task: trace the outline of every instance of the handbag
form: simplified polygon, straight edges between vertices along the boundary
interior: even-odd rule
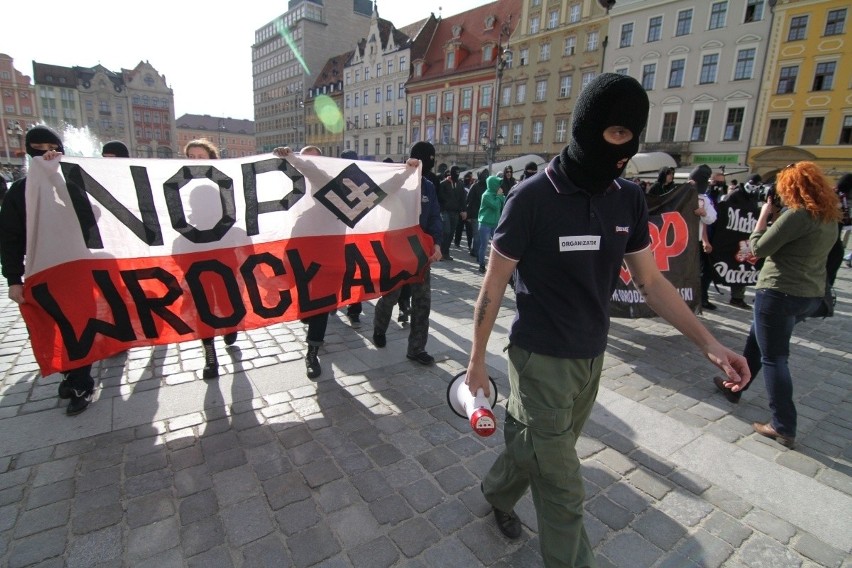
[[[809,317],[820,317],[824,318],[829,317],[833,317],[836,303],[836,294],[833,289],[827,282],[825,288],[825,293],[816,309]]]

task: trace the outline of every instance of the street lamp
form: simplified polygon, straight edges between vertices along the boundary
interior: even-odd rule
[[[13,121],[9,120],[7,126],[7,133],[11,136],[17,137],[18,141],[18,146],[21,150],[22,156],[22,167],[26,168],[26,152],[23,144],[23,140],[25,132],[18,121]]]
[[[508,21],[503,23],[501,27],[497,45],[498,53],[496,60],[496,87],[492,97],[492,113],[491,136],[483,134],[480,140],[480,144],[487,155],[489,168],[489,173],[496,158],[496,153],[505,142],[504,137],[498,133],[498,120],[500,104],[499,99],[501,93],[502,81],[504,70],[511,60],[512,56],[512,52],[508,45],[511,32],[511,14]],[[503,39],[504,35],[506,39],[506,46],[503,48]]]

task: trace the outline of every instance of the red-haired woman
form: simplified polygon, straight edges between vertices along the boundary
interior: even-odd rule
[[[840,218],[838,199],[830,184],[816,164],[809,162],[800,162],[786,167],[776,176],[775,193],[778,199],[770,198],[763,206],[755,228],[749,239],[755,256],[766,259],[758,279],[753,311],[754,317],[744,351],[753,379],[762,367],[773,418],[767,423],[753,423],[754,430],[761,435],[772,438],[791,449],[795,444],[797,415],[793,397],[792,379],[788,365],[789,345],[794,325],[815,311],[825,293],[827,255],[837,239],[837,224]],[[737,402],[740,394],[726,389],[718,377],[713,380],[729,401]]]

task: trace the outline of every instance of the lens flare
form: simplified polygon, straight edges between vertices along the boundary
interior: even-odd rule
[[[320,95],[315,98],[314,103],[314,112],[318,118],[329,132],[336,134],[343,132],[344,128],[344,121],[342,113],[332,98],[327,95]]]
[[[279,19],[276,25],[277,31],[282,37],[288,46],[293,51],[294,56],[302,67],[305,73],[310,73],[309,69],[299,49],[288,28],[284,23],[283,19]]]

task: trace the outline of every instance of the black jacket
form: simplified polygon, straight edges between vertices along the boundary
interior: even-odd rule
[[[24,261],[26,250],[26,208],[25,197],[26,177],[13,182],[6,195],[0,208],[0,265],[2,265],[2,274],[7,280],[8,285],[22,284],[25,267]]]
[[[441,211],[458,212],[465,211],[465,204],[467,197],[462,180],[454,182],[450,177],[441,183],[438,189],[438,198]]]
[[[476,221],[478,217],[482,196],[486,188],[485,180],[477,180],[471,188],[467,196],[466,207],[467,219]]]

